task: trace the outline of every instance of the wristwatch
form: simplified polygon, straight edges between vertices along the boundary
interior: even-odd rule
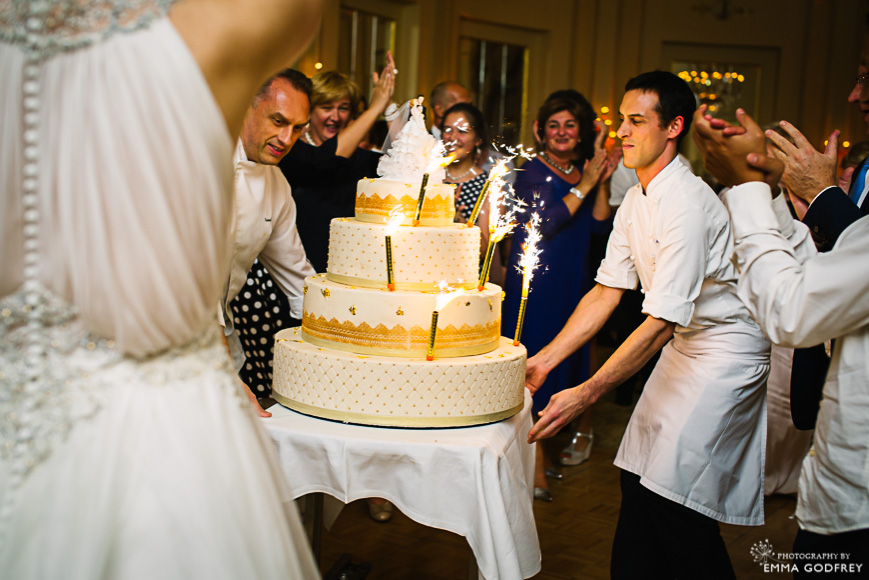
[[[573,187],[568,191],[574,195],[581,201],[585,198],[585,194],[582,193],[578,188],[574,187]]]

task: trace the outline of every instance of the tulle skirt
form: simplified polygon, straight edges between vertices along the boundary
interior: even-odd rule
[[[12,494],[16,497],[2,523],[5,537],[0,548],[0,569],[4,578],[86,580],[109,578],[155,580],[204,578],[215,580],[319,578],[271,440],[249,405],[236,377],[227,372],[228,354],[215,333],[211,346],[181,354],[165,354],[143,364],[130,360],[95,372],[88,381],[104,385],[98,393],[99,411],[68,426],[68,435],[29,471],[17,490],[8,485],[9,460],[1,462],[0,494]]]

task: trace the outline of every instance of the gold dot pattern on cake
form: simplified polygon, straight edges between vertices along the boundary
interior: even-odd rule
[[[304,285],[303,288],[303,295],[306,295],[308,290],[308,286],[306,285]]]
[[[491,299],[488,299],[487,302],[488,302],[488,306],[491,313],[493,310],[493,305]]]
[[[324,288],[320,290],[322,294],[325,298],[328,298],[331,294],[330,290],[328,288]]]
[[[352,315],[356,315],[356,311],[357,309],[355,305],[351,305],[349,308],[349,312],[350,311]]]
[[[369,414],[390,414],[394,416],[421,419],[428,417],[470,417],[500,412],[521,405],[524,394],[524,353],[506,360],[486,362],[481,364],[434,366],[418,362],[385,364],[379,361],[351,359],[328,349],[321,353],[292,343],[283,343],[276,351],[275,382],[276,392],[294,401],[338,412]],[[382,378],[376,390],[390,396],[374,397],[373,377]]]
[[[396,315],[397,315],[401,316],[405,314],[402,308],[401,309],[400,305],[396,311]]]

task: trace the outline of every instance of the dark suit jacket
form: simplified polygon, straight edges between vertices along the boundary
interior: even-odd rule
[[[809,228],[819,251],[825,252],[831,250],[840,234],[852,223],[865,215],[869,214],[869,204],[864,200],[862,207],[858,208],[844,191],[838,186],[825,191],[815,199],[804,217],[803,221]],[[856,167],[855,176],[865,164],[869,163],[869,157]]]

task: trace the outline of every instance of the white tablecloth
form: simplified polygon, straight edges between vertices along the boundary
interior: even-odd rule
[[[401,429],[351,425],[310,417],[277,405],[270,407],[273,417],[262,420],[277,443],[282,465],[296,498],[314,492],[327,493],[346,503],[362,498],[381,497],[390,500],[406,515],[421,524],[454,532],[466,538],[474,554],[482,577],[488,580],[504,580],[528,578],[539,572],[541,558],[532,507],[533,491],[534,447],[525,442],[531,423],[531,398],[527,391],[523,412],[507,420],[484,426],[444,429]]]

